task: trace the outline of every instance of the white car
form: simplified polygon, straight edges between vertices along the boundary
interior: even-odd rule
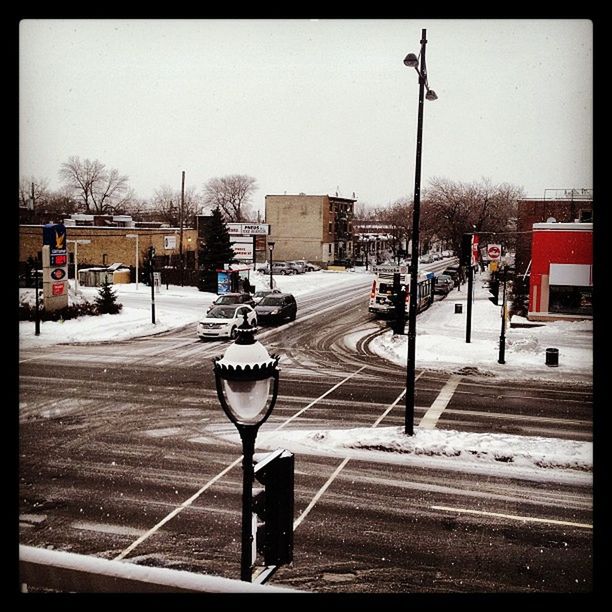
[[[243,323],[245,313],[248,323],[252,326],[257,326],[257,317],[255,311],[251,306],[245,304],[216,305],[197,323],[197,334],[202,340],[208,338],[218,338],[227,337],[233,340],[237,335],[237,328]]]

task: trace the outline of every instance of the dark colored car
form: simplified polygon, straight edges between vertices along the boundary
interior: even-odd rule
[[[224,293],[226,294],[219,295],[211,304],[208,308],[209,312],[214,306],[223,305],[246,304],[254,308],[255,303],[251,294],[249,293]]]
[[[297,312],[297,306],[295,298],[292,294],[284,293],[274,293],[264,297],[256,306],[255,309],[257,316],[259,322],[279,322],[285,319],[289,319],[291,321],[295,320]]]
[[[262,300],[262,299],[268,295],[272,294],[276,294],[280,293],[280,290],[276,289],[262,289],[264,290],[259,290],[254,293],[253,295],[253,299],[256,305],[257,304]]]

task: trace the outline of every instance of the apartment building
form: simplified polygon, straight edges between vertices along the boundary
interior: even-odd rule
[[[354,251],[353,218],[356,199],[327,195],[307,195],[303,193],[294,195],[265,195],[265,222],[270,225],[270,234],[267,239],[275,243],[273,254],[274,260],[287,260],[304,259],[324,266],[343,263],[353,259]]]

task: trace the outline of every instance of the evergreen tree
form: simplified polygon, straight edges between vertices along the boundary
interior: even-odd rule
[[[116,314],[120,312],[122,308],[122,304],[116,302],[117,297],[110,283],[105,279],[99,290],[98,295],[95,299],[95,304],[98,314]]]
[[[199,251],[200,280],[198,288],[202,291],[207,291],[216,292],[217,288],[216,270],[223,269],[224,264],[228,264],[234,261],[235,254],[231,246],[229,232],[219,207],[216,207],[213,211],[211,216],[204,227],[203,234],[203,242]]]

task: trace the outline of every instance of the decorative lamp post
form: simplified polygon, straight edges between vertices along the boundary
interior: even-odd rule
[[[413,53],[408,54],[404,60],[404,65],[416,69],[419,79],[419,96],[417,132],[415,180],[412,228],[412,240],[409,315],[408,347],[405,404],[405,433],[413,436],[415,395],[415,371],[417,296],[419,237],[420,203],[421,162],[424,92],[427,89],[425,98],[432,101],[437,99],[437,95],[428,87],[425,57],[426,49],[426,30],[422,28],[420,59],[420,69],[419,65],[419,58]]]
[[[242,466],[243,470],[241,580],[251,582],[253,561],[252,486],[254,478],[253,458],[256,438],[259,427],[267,420],[276,402],[278,392],[279,370],[278,366],[279,355],[270,356],[264,346],[253,338],[256,327],[250,327],[245,314],[243,323],[237,328],[238,335],[236,341],[229,346],[222,358],[214,358],[214,369],[217,393],[223,410],[236,427],[241,437],[243,449]]]
[[[269,276],[270,280],[269,283],[270,289],[273,289],[273,276],[272,269],[273,253],[275,242],[276,241],[268,241],[269,257]]]

